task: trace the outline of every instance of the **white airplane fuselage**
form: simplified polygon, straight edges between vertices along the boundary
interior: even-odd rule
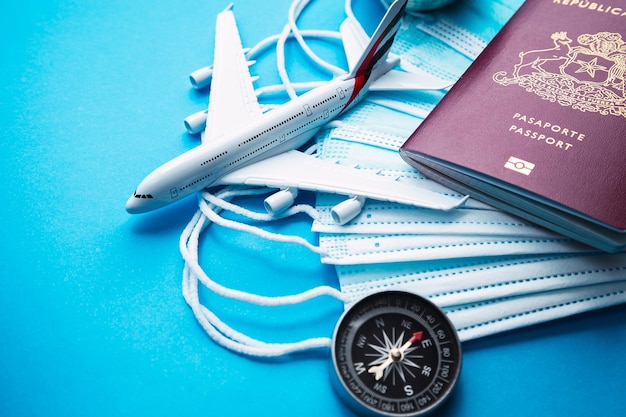
[[[367,91],[367,86],[358,85],[363,80],[345,77],[339,77],[296,98],[260,116],[254,122],[198,146],[163,164],[148,175],[139,185],[126,204],[126,210],[133,214],[151,211],[168,205],[215,183],[223,176],[240,167],[301,146],[312,137],[322,126],[359,101]]]

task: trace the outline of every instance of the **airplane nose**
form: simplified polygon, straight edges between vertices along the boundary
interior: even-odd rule
[[[146,199],[137,198],[135,195],[131,195],[131,197],[127,200],[125,208],[128,213],[132,214],[136,214],[143,213],[147,211],[147,204]]]

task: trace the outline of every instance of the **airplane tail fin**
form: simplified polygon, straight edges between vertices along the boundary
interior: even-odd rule
[[[390,49],[396,34],[400,26],[402,15],[408,0],[396,0],[389,8],[377,28],[360,58],[351,70],[349,78],[362,78],[365,84],[370,77],[373,70],[378,63],[386,61]]]

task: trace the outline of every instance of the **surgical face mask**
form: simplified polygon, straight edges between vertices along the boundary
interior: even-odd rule
[[[466,341],[518,328],[566,317],[585,312],[617,305],[626,302],[626,281],[616,281],[579,287],[573,287],[533,294],[475,303],[459,306],[442,308],[450,320],[454,323],[461,341]]]
[[[357,125],[353,125],[340,121],[333,126],[340,126],[326,131],[326,134],[317,136],[317,155],[321,159],[363,170],[378,171],[386,175],[395,175],[407,178],[426,178],[401,160],[396,150],[390,150],[383,147],[386,145],[379,146],[375,135]],[[439,188],[444,191],[444,186]]]
[[[413,116],[367,102],[367,99],[363,104],[349,112],[343,117],[328,124],[327,127],[334,128],[332,132],[332,137],[349,141],[353,137],[358,138],[358,143],[371,144],[384,149],[396,150],[403,144],[407,137],[411,135],[420,122]]]
[[[391,51],[396,54],[401,56],[406,63],[413,65],[433,76],[445,81],[454,83],[469,66],[472,61],[448,46],[444,43],[432,37],[409,23],[400,30],[396,36],[396,41]],[[446,66],[439,66],[440,61],[447,62]]]
[[[414,25],[421,30],[445,43],[473,60],[496,34],[502,26],[522,4],[521,0],[502,1],[480,0],[464,0],[444,9],[425,12],[409,12],[412,19],[404,19],[411,23],[406,23],[407,26]]]
[[[457,7],[462,8],[469,8],[471,9],[485,19],[485,23],[491,34],[495,29],[496,31],[504,25],[524,2],[524,0],[462,0],[461,4]],[[485,40],[491,40],[486,37]],[[493,33],[489,36],[493,37]]]
[[[414,235],[434,235],[439,234],[446,235],[491,236],[529,238],[554,238],[559,235],[528,223],[501,211],[460,208],[447,212],[419,208],[393,203],[370,200],[366,201],[360,213],[351,221],[343,225],[338,225],[332,218],[331,210],[345,198],[332,194],[319,194],[316,200],[316,208],[319,214],[312,226],[312,231],[331,234],[339,234]]]
[[[320,239],[320,246],[322,250],[322,262],[337,265],[369,264],[434,260],[441,259],[494,256],[565,253],[587,253],[590,249],[586,246],[563,237],[541,238],[496,237],[490,236],[456,235],[411,235],[321,234]]]
[[[484,0],[470,0],[455,3],[446,8],[425,13],[417,13],[405,16],[402,28],[398,33],[391,52],[402,57],[402,65],[407,70],[414,66],[434,77],[453,83],[458,79],[503,25],[522,4],[523,0],[490,1]],[[411,111],[411,103],[417,101],[403,98],[411,95],[404,93],[384,93],[387,99],[392,97],[397,100],[386,100],[387,105],[398,105],[398,98],[400,105],[396,108]],[[419,111],[411,114],[426,116]]]
[[[462,14],[463,18],[468,17],[462,22],[456,22],[454,14],[448,13],[444,16],[437,16],[437,12],[412,17],[407,24],[439,40],[471,60],[475,59],[485,47],[488,42],[483,39],[488,36],[480,36],[485,29],[481,24],[485,22],[470,15],[466,12]],[[458,23],[469,23],[473,23],[471,29],[479,33],[478,36]]]
[[[337,269],[342,291],[349,303],[355,302],[370,293],[385,290],[410,290],[426,296],[443,308],[529,294],[593,285],[626,280],[626,254],[609,255],[605,254],[587,254],[577,255],[569,253],[564,255],[479,257],[467,259],[448,259],[432,262],[412,262],[391,264],[338,266]]]

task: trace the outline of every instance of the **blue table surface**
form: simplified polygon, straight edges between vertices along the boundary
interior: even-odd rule
[[[178,235],[195,210],[194,198],[155,213],[133,217],[124,212],[124,203],[140,179],[157,165],[198,143],[183,131],[181,119],[205,106],[206,94],[188,89],[187,73],[212,61],[215,15],[226,6],[226,1],[128,1],[11,0],[0,3],[0,117],[2,141],[1,267],[0,290],[0,416],[151,416],[192,415],[351,416],[335,396],[328,382],[329,361],[325,353],[303,354],[279,360],[256,360],[237,355],[215,344],[201,329],[181,296],[182,263],[178,249]],[[622,400],[626,391],[626,306],[621,305],[465,343],[463,371],[455,394],[437,416],[626,415]],[[204,266],[210,275],[226,285],[268,295],[288,294],[322,284],[339,285],[333,268],[319,263],[319,256],[293,245],[270,243],[240,233],[212,226],[202,241]],[[343,305],[325,298],[290,308],[263,309],[206,296],[206,300],[226,321],[254,336],[280,342],[313,336],[330,336]],[[251,44],[283,28],[290,0],[238,1],[235,10],[244,43]],[[343,2],[317,0],[308,7],[303,25],[337,28],[343,16]],[[274,226],[316,240],[306,219],[293,219]],[[277,82],[271,59],[254,67],[265,85]]]

